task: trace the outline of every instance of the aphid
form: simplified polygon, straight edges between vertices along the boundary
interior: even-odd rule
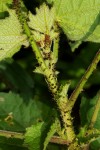
[[[16,11],[16,14],[19,15],[20,3],[21,5],[20,0],[13,0],[13,7]]]
[[[0,48],[0,50],[3,50],[3,48]]]
[[[45,34],[45,38],[44,41],[45,45],[51,45],[51,42],[50,35]]]
[[[50,61],[51,57],[50,55],[52,54],[50,52],[46,53],[47,52],[43,52],[44,59],[49,59]]]

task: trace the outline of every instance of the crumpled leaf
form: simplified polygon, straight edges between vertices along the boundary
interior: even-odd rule
[[[87,41],[96,42],[100,42],[100,0],[80,0],[47,0],[48,3],[52,3],[52,1],[56,10],[56,20],[61,28],[62,28],[68,38],[71,40],[78,41],[76,40]]]
[[[44,140],[43,136],[46,126],[47,125],[43,122],[39,122],[41,123],[38,123],[32,126],[27,128],[26,131],[25,135],[25,139],[24,143],[27,145],[28,145],[29,150],[38,150],[42,149],[43,142],[42,144],[43,140],[42,142],[43,138]]]
[[[44,4],[38,9],[37,7],[36,11],[36,15],[33,15],[30,11],[29,16],[30,22],[28,23],[31,28],[41,33],[49,34],[52,27],[54,23],[55,13],[55,12],[54,8],[49,9],[48,5],[47,7],[46,4]]]
[[[23,31],[16,14],[14,10],[12,10],[8,9],[9,15],[11,16],[4,18],[6,19],[0,19],[0,60],[1,60],[8,57],[12,57],[15,53],[19,51],[21,46],[23,45],[28,46],[28,42],[26,40],[26,35],[22,34]]]

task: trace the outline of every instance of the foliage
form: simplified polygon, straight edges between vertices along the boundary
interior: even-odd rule
[[[100,60],[100,50],[98,51],[100,47],[100,0],[76,0],[45,0],[32,1],[16,0],[1,0],[0,3],[0,82],[0,150],[29,150],[42,150],[50,149],[54,150],[65,149],[73,150],[88,149],[98,150],[100,147],[100,93],[99,91],[100,87],[100,68],[98,64]],[[94,75],[90,76],[95,69]],[[34,10],[30,10],[32,6]],[[88,42],[82,44],[83,41]],[[93,92],[91,91],[93,86]],[[83,89],[87,89],[84,92]]]
[[[58,22],[58,23],[70,40],[78,41],[76,40],[87,41],[100,42],[100,34],[99,36],[100,28],[100,24],[99,26],[100,19],[99,15],[100,1],[96,0],[89,0],[91,1],[85,0],[76,0],[78,1],[72,0],[73,1],[65,0],[52,0],[52,1],[46,0],[50,3],[52,3],[53,1],[56,10],[56,18]]]

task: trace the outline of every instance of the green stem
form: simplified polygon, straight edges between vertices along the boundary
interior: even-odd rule
[[[59,36],[55,39],[54,39],[53,52],[53,53],[55,64],[58,60],[58,54],[59,42]]]
[[[37,60],[40,65],[41,68],[44,73],[44,75],[46,79],[48,86],[54,97],[55,101],[58,101],[58,99],[56,99],[58,91],[58,85],[57,78],[53,70],[50,69],[45,67],[45,64],[43,60],[42,55],[40,55],[40,52],[32,36],[31,35],[29,30],[30,30],[26,22],[24,24],[24,30],[25,30],[27,35],[29,39],[29,41],[31,45],[36,56]],[[64,104],[60,105],[60,103],[58,103],[58,107],[61,112],[62,118],[63,120],[66,133],[66,138],[70,141],[72,141],[75,137],[75,135],[72,123],[71,115],[69,114],[65,114],[65,110],[62,109],[62,106],[63,105],[64,105],[63,107],[66,107],[67,97],[66,99],[65,97],[66,101],[65,103],[61,102]],[[58,57],[57,55],[58,41],[60,40],[57,40],[55,44],[55,50],[54,50],[56,53],[56,58]],[[63,95],[62,98],[63,100]]]
[[[96,55],[91,64],[88,68],[87,70],[81,79],[76,88],[71,95],[67,104],[67,111],[71,111],[77,99],[77,98],[83,89],[84,86],[88,79],[92,73],[96,68],[98,63],[100,60],[100,49],[96,54]]]
[[[90,126],[88,126],[92,129],[97,119],[98,113],[100,109],[100,90],[97,96],[98,99],[94,109],[93,115],[91,121]]]
[[[53,95],[55,101],[57,102],[58,100],[59,94],[58,90],[59,90],[58,84],[57,77],[55,70],[55,68],[50,68],[46,65],[45,60],[44,61],[42,54],[41,56],[41,52],[36,43],[32,35],[29,27],[26,21],[26,20],[21,12],[20,11],[19,16],[20,14],[19,19],[22,25],[23,29],[27,36],[30,44],[32,48],[41,69],[45,77],[47,83],[50,90]],[[68,113],[67,115],[66,111],[62,108],[66,108],[66,104],[67,100],[66,95],[65,96],[63,99],[63,94],[61,99],[60,97],[61,102],[62,100],[62,105],[61,103],[57,103],[58,107],[61,112],[62,118],[64,125],[66,133],[66,139],[70,141],[71,143],[75,137],[75,135],[72,123],[71,114]],[[58,51],[59,35],[58,37],[54,42],[54,46],[53,51],[54,55],[53,59],[55,59],[51,64],[54,66],[58,58]],[[48,61],[50,62],[49,59]],[[63,100],[64,98],[64,102]]]
[[[26,34],[29,40],[31,47],[32,45],[32,50],[33,50],[36,56],[36,58],[38,61],[39,65],[40,65],[42,70],[45,71],[47,68],[44,60],[41,54],[40,50],[35,41],[31,34],[30,30],[26,21],[24,21],[23,27]]]

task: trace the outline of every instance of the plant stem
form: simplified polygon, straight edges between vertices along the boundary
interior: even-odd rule
[[[97,119],[98,113],[100,109],[100,90],[98,94],[97,93],[97,98],[98,98],[97,102],[95,106],[93,114],[90,125],[88,126],[92,129]]]
[[[3,136],[7,138],[11,138],[24,139],[24,134],[22,133],[12,132],[10,131],[0,130],[0,136]]]
[[[12,138],[15,139],[13,138],[18,139],[24,140],[24,134],[22,133],[14,132],[2,130],[0,130],[0,137],[6,137],[8,140],[8,138]],[[61,144],[65,145],[69,145],[69,142],[68,141],[61,138],[57,136],[53,136],[50,141],[52,143]]]
[[[93,60],[91,64],[88,68],[87,70],[81,79],[76,88],[71,95],[67,104],[67,111],[71,111],[77,99],[77,98],[83,89],[84,86],[88,79],[92,73],[96,68],[98,63],[100,60],[100,49],[96,54],[96,55]]]
[[[54,39],[53,51],[53,55],[55,60],[54,59],[55,63],[58,61],[58,53],[59,41],[59,35],[58,38]]]
[[[44,59],[39,48],[36,43],[32,34],[31,33],[30,29],[27,22],[26,21],[26,20],[22,13],[20,11],[19,16],[20,14],[19,18],[20,22],[22,25],[23,29],[27,36],[30,44],[34,53],[35,53],[36,58],[42,71],[46,81],[50,90],[53,95],[54,99],[56,102],[60,111],[62,118],[65,129],[65,131],[66,139],[71,142],[72,142],[75,137],[74,129],[73,128],[71,114],[67,114],[64,108],[66,108],[67,100],[66,94],[65,94],[64,98],[62,94],[60,97],[60,101],[61,101],[60,103],[56,101],[59,101],[59,91],[58,93],[59,89],[58,84],[57,77],[54,66],[56,64],[58,57],[58,51],[59,39],[59,35],[54,41],[54,45],[53,52],[54,56],[52,56],[53,60],[54,61],[51,61],[51,65],[54,67],[49,68],[46,64]],[[50,63],[50,60],[48,60],[49,61]]]
[[[30,45],[31,45],[34,52],[36,56],[38,62],[41,68],[44,73],[45,78],[47,82],[49,88],[53,95],[55,101],[57,102],[59,100],[55,97],[57,97],[58,89],[58,84],[56,75],[54,71],[54,70],[47,68],[43,59],[42,54],[41,56],[40,51],[35,42],[33,38],[30,33],[30,30],[26,22],[24,24],[24,29],[29,39]],[[67,102],[67,98],[66,97],[64,101],[66,101],[65,103],[62,102],[62,104],[61,103],[57,103],[58,107],[61,112],[62,118],[64,125],[66,133],[66,139],[68,139],[71,143],[75,137],[74,129],[73,128],[71,114],[67,113],[69,114],[66,113],[64,109],[63,110],[62,107],[63,104],[63,108],[65,108],[67,105],[66,106]],[[54,44],[55,45],[54,49],[56,61],[57,61],[58,55],[57,57],[58,53],[58,41],[59,41],[57,38]],[[63,96],[62,94],[62,99],[63,100]]]
[[[29,32],[31,32],[28,30],[30,30],[26,22],[24,24],[24,30],[25,30],[27,35],[29,39],[29,41],[36,56],[38,62],[41,68],[44,73],[45,78],[47,82],[49,88],[53,95],[55,101],[57,102],[59,100],[57,99],[56,99],[58,91],[58,84],[56,75],[53,70],[46,67],[44,62],[43,59],[42,55],[40,55],[40,51],[37,46],[33,38]],[[68,113],[68,115],[64,109],[62,109],[62,107],[64,108],[68,105],[65,104],[67,104],[67,100],[66,96],[65,99],[62,94],[62,99],[61,97],[62,104],[60,103],[56,103],[58,104],[58,107],[61,112],[62,118],[64,125],[66,133],[66,137],[70,142],[73,141],[73,140],[75,137],[74,129],[73,128],[71,114]],[[60,40],[56,39],[58,41],[55,41],[56,43],[54,44],[55,46],[54,50],[56,55],[55,54],[57,60],[58,55],[57,57],[57,55],[58,51],[57,53],[58,49],[57,51],[58,46],[58,42]],[[64,103],[63,104],[63,99],[64,99]]]

